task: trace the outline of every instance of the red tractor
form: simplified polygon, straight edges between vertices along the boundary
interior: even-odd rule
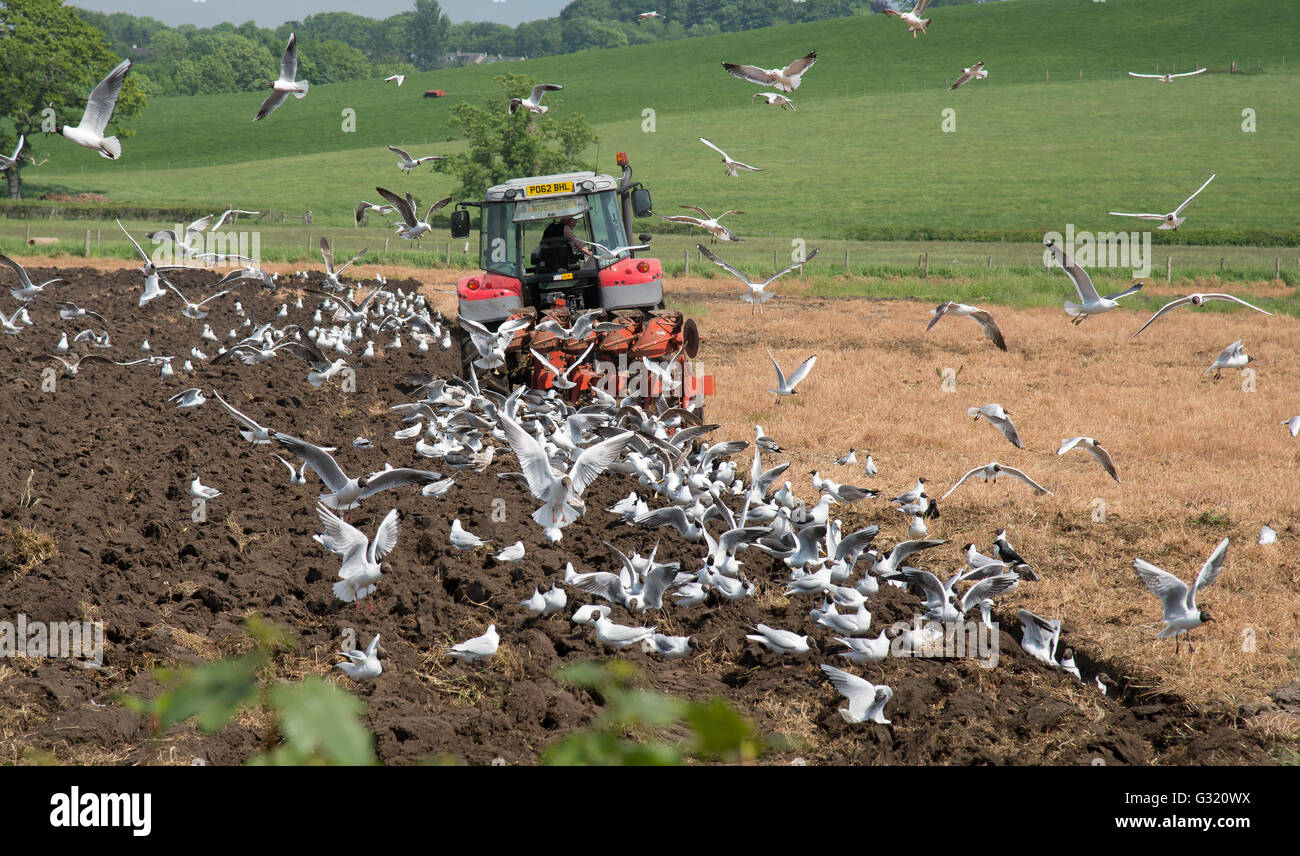
[[[649,191],[634,183],[626,154],[618,153],[621,178],[587,172],[515,179],[489,189],[483,202],[460,201],[451,216],[452,238],[467,238],[470,232],[469,206],[480,208],[480,255],[483,272],[458,280],[462,370],[467,373],[480,354],[465,330],[465,318],[494,332],[505,322],[526,317],[531,323],[515,333],[507,348],[505,365],[479,377],[505,391],[521,383],[543,390],[555,385],[556,374],[531,354],[534,350],[575,383],[566,393],[573,402],[595,385],[617,397],[636,395],[648,403],[663,396],[682,406],[697,405],[715,390],[713,377],[699,375],[695,361],[700,341],[695,322],[665,308],[660,260],[636,257],[636,251],[648,249],[649,234],[642,234],[634,244],[631,233],[632,214],[641,217],[652,215]],[[588,310],[598,310],[598,327],[574,338],[535,328],[549,317],[567,331]],[[590,254],[579,253],[565,232],[590,249]]]

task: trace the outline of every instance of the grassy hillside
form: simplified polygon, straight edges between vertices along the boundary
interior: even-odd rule
[[[1106,216],[1106,210],[1169,210],[1215,171],[1220,177],[1195,203],[1185,230],[1192,241],[1200,230],[1280,229],[1297,223],[1292,195],[1300,161],[1300,103],[1292,95],[1297,73],[1283,64],[1294,26],[1283,8],[1206,0],[1112,0],[1104,4],[1067,0],[1015,0],[995,5],[938,8],[930,34],[913,40],[899,23],[877,15],[655,45],[411,76],[401,89],[375,81],[316,87],[263,122],[252,124],[259,93],[157,100],[137,119],[122,162],[112,163],[59,141],[35,143],[53,153],[49,165],[24,174],[35,190],[99,191],[120,202],[226,204],[315,213],[318,222],[344,225],[357,200],[372,197],[376,183],[435,199],[449,191],[454,179],[425,170],[404,178],[384,145],[408,145],[421,155],[456,150],[447,110],[457,97],[477,101],[496,89],[490,78],[507,68],[566,85],[552,109],[583,111],[600,133],[599,169],[611,171],[613,150],[626,149],[664,214],[683,204],[746,210],[731,223],[741,236],[894,237],[898,230],[1062,229],[1067,221],[1082,229],[1136,228],[1136,222]],[[782,65],[808,48],[822,57],[796,94],[798,114],[752,103],[758,88],[724,74],[720,60]],[[716,156],[697,141],[707,135],[737,158],[766,168],[762,173],[726,178]],[[1188,69],[1198,63],[1216,70],[1172,85],[1128,78],[1125,70]],[[983,58],[991,76],[950,94],[945,87],[961,67]],[[356,110],[356,132],[341,131],[343,109]],[[645,108],[655,110],[656,133],[641,131]],[[955,110],[955,132],[941,131],[942,110]],[[1234,60],[1259,74],[1218,74]],[[453,97],[429,101],[419,93],[436,85]],[[1257,131],[1241,130],[1245,108],[1255,110]]]

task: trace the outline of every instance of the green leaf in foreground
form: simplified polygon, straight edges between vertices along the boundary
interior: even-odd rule
[[[162,683],[175,685],[150,701],[124,695],[117,698],[126,708],[152,718],[155,734],[193,717],[197,717],[198,726],[207,733],[217,732],[241,708],[256,702],[259,686],[255,673],[265,660],[259,652],[237,658],[181,669],[160,669],[155,674]]]
[[[366,707],[360,700],[316,676],[310,676],[297,684],[279,684],[270,691],[271,706],[278,712],[280,729],[285,741],[283,745],[267,755],[254,759],[252,764],[297,765],[311,763],[328,763],[342,765],[374,765],[373,737],[360,721]]]

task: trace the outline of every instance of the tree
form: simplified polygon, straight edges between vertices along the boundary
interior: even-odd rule
[[[540,117],[525,110],[509,115],[507,102],[514,96],[526,97],[538,81],[526,75],[508,73],[493,78],[504,94],[480,107],[464,102],[459,103],[451,109],[451,121],[467,135],[469,142],[468,151],[451,156],[437,164],[437,169],[458,176],[461,182],[457,192],[460,198],[481,198],[487,188],[511,178],[558,173],[581,169],[580,159],[588,147],[599,140],[582,114],[564,113],[562,99],[546,96],[549,112]]]
[[[52,115],[58,125],[78,123],[90,92],[120,60],[112,51],[103,32],[82,20],[74,11],[57,0],[6,0],[3,9],[4,26],[0,30],[0,99],[11,125],[0,124],[0,151],[11,152],[21,134],[31,147],[45,128],[52,127],[46,117]],[[146,104],[143,90],[128,76],[118,99],[109,131],[128,138],[133,133],[116,125],[121,120],[138,112]],[[6,171],[10,198],[22,199],[21,170],[29,161],[25,156]],[[53,114],[43,112],[52,107]]]
[[[410,25],[410,30],[412,62],[423,71],[437,67],[446,48],[451,26],[449,17],[443,13],[437,0],[415,0],[415,13]]]

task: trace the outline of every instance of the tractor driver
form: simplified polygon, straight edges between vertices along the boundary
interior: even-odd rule
[[[567,243],[572,250],[575,261],[583,256],[593,256],[592,251],[576,237],[573,228],[577,223],[576,217],[570,215],[552,221],[544,230],[539,248],[551,247]]]

